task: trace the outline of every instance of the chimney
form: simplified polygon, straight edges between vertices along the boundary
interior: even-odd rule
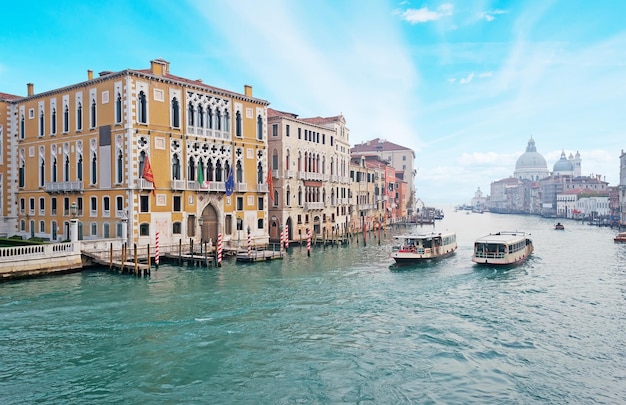
[[[252,97],[252,86],[248,85],[244,85],[244,95],[248,97]]]
[[[88,80],[92,80],[93,78],[93,71],[91,70],[87,70],[88,78]]]
[[[149,61],[151,64],[151,73],[155,75],[161,76],[165,75],[169,73],[169,62],[166,61],[160,58]]]
[[[28,83],[27,86],[27,95],[29,96],[33,96],[34,94],[34,84],[32,83]]]

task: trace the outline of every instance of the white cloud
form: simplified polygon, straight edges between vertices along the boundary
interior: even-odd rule
[[[459,81],[460,84],[469,84],[473,79],[474,75],[473,71],[472,73],[468,74],[468,76],[464,78],[461,78]]]
[[[495,9],[497,10],[486,11],[482,12],[479,14],[479,18],[487,21],[490,22],[494,20],[496,15],[500,15],[508,12],[504,10]]]
[[[493,72],[489,71],[490,72],[484,72],[479,74],[478,77],[482,79],[484,78],[488,78],[493,76]]]
[[[443,17],[452,15],[453,11],[453,5],[449,3],[445,3],[438,7],[436,11],[429,10],[428,7],[423,7],[419,9],[408,9],[401,13],[403,19],[412,24],[422,23],[439,20]]]

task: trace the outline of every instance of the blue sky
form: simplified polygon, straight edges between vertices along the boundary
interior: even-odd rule
[[[352,145],[379,137],[408,147],[416,151],[417,194],[427,205],[468,203],[478,187],[488,194],[490,182],[511,176],[517,159],[523,152],[531,135],[535,139],[538,151],[546,158],[550,171],[562,152],[581,152],[583,174],[602,174],[611,185],[619,183],[619,155],[626,146],[626,26],[623,22],[626,3],[621,1],[538,0],[518,1],[366,1],[358,0],[124,1],[7,2],[0,14],[0,92],[26,95],[26,83],[34,83],[36,93],[86,80],[88,68],[94,71],[149,68],[149,60],[160,57],[169,61],[171,73],[242,93],[244,84],[253,85],[254,96],[270,101],[271,107],[305,117],[344,114],[351,132]]]

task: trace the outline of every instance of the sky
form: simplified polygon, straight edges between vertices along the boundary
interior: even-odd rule
[[[0,19],[0,92],[26,96],[26,83],[34,83],[36,94],[87,80],[87,69],[97,72],[149,68],[149,61],[160,57],[170,62],[170,73],[243,94],[245,84],[253,86],[253,96],[269,101],[270,107],[304,117],[345,115],[352,145],[380,137],[415,151],[416,195],[427,205],[470,203],[478,187],[488,195],[491,182],[510,177],[531,136],[551,169],[562,153],[581,153],[583,175],[600,175],[611,185],[619,184],[619,156],[626,147],[626,45],[625,2],[617,0],[438,1],[274,0],[86,1],[10,2],[3,4]]]

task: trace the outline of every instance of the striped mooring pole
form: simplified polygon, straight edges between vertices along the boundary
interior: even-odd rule
[[[157,230],[156,234],[155,247],[155,264],[157,269],[158,269],[160,261],[159,255],[160,257],[159,246],[159,240],[160,234]]]
[[[218,233],[217,238],[217,263],[218,267],[221,267],[222,261],[222,234],[220,233]]]

